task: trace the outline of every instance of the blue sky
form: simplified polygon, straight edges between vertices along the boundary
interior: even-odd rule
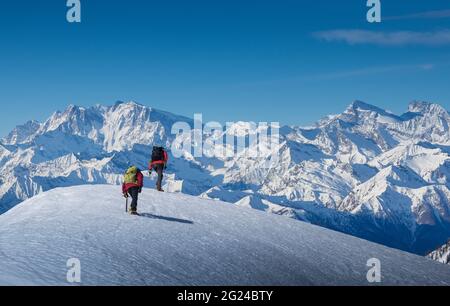
[[[437,102],[450,110],[450,2],[446,0],[382,0],[383,23],[370,25],[366,20],[366,1],[294,0],[179,0],[156,1],[148,0],[82,0],[82,24],[68,24],[66,20],[66,0],[26,1],[3,2],[0,14],[0,98],[2,109],[0,117],[0,135],[4,135],[16,125],[31,119],[44,120],[55,110],[64,108],[69,104],[88,106],[98,103],[111,104],[118,100],[134,100],[147,105],[188,116],[201,111],[205,120],[228,121],[244,120],[263,121],[279,121],[284,124],[308,125],[326,115],[340,112],[356,98],[399,113],[405,111],[409,102],[415,99]]]

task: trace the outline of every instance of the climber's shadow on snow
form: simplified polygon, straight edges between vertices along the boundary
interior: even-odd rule
[[[157,219],[172,222],[176,222],[186,224],[194,224],[194,222],[193,221],[181,219],[170,217],[161,216],[148,213],[141,213],[140,216],[143,217],[153,219]]]

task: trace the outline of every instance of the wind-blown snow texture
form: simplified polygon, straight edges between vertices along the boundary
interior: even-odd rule
[[[400,116],[356,100],[341,114],[321,119],[314,128],[281,127],[280,161],[267,170],[261,167],[269,158],[271,151],[258,158],[249,158],[242,153],[230,158],[203,157],[195,158],[187,151],[182,158],[171,160],[166,181],[167,187],[172,190],[182,189],[183,193],[230,202],[306,221],[393,247],[424,255],[445,243],[450,237],[450,128],[450,114],[438,104],[419,102],[411,103],[407,112]],[[172,143],[179,143],[183,140],[170,133],[173,122],[184,121],[192,125],[192,120],[130,102],[89,108],[71,106],[63,112],[56,113],[43,124],[33,121],[18,127],[0,143],[0,212],[4,212],[25,199],[52,188],[90,183],[99,184],[119,184],[128,160],[145,169],[154,142],[170,148]],[[243,122],[234,124],[227,132],[213,134],[212,138],[219,139],[230,133],[248,135]],[[145,185],[150,186],[152,180],[147,180]]]
[[[68,258],[78,258],[81,263],[81,285],[369,285],[366,278],[368,259],[374,257],[381,260],[382,285],[450,285],[450,268],[425,258],[385,247],[313,225],[228,204],[180,194],[159,193],[145,188],[139,208],[143,216],[139,217],[127,215],[124,211],[124,203],[118,197],[120,188],[108,185],[59,188],[39,195],[26,201],[0,217],[0,285],[66,285],[67,263]]]

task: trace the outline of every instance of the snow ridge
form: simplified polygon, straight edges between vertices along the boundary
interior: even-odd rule
[[[370,258],[378,258],[382,264],[382,285],[450,285],[450,268],[425,258],[388,248],[356,238],[305,223],[217,201],[207,200],[180,194],[161,193],[144,188],[139,207],[141,217],[131,216],[123,212],[124,204],[120,198],[120,187],[107,185],[85,185],[75,187],[59,188],[41,194],[24,202],[0,217],[0,285],[69,285],[66,279],[68,258],[77,258],[81,264],[81,285],[252,285],[371,285],[366,277],[368,271],[367,262]],[[95,205],[91,202],[95,194]]]

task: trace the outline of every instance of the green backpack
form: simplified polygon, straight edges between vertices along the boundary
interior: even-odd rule
[[[124,183],[127,184],[136,184],[137,182],[137,176],[138,170],[136,166],[133,166],[131,167],[130,168],[129,167],[124,176]]]

